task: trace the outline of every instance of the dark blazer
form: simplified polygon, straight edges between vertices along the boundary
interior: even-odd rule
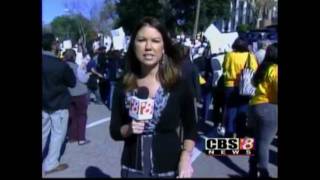
[[[71,97],[67,87],[73,88],[76,84],[76,78],[71,68],[66,64],[68,63],[63,62],[53,55],[47,52],[43,52],[42,57],[42,110],[43,110],[49,113],[59,110],[64,109],[68,109],[70,102]]]
[[[186,81],[181,80],[177,84],[171,91],[166,105],[161,114],[159,122],[156,127],[153,136],[152,146],[151,148],[153,156],[152,158],[154,166],[153,168],[153,172],[158,173],[162,173],[170,171],[176,171],[179,163],[181,151],[181,141],[177,129],[181,125],[182,125],[184,133],[183,139],[190,139],[195,141],[196,137],[196,123],[194,103],[191,90]],[[125,124],[129,123],[131,119],[128,113],[128,110],[125,105],[125,93],[121,84],[119,83],[116,88],[114,93],[110,127],[110,134],[113,139],[119,141],[124,141],[124,148],[122,153],[121,164],[133,168],[141,169],[141,159],[138,159],[138,167],[135,167],[136,163],[137,135],[132,135],[126,138],[123,138],[120,132],[120,127]],[[141,153],[139,148],[137,153]]]

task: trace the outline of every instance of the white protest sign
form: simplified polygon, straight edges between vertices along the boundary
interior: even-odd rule
[[[204,35],[208,40],[210,42],[211,50],[212,53],[218,53],[226,51],[232,51],[232,45],[234,41],[238,38],[238,34],[237,32],[227,33],[221,33],[212,23],[207,29],[204,34]]]
[[[66,50],[67,49],[71,49],[72,48],[72,44],[71,40],[66,40],[64,41],[63,42],[63,49]]]
[[[206,29],[206,30],[204,34],[204,35],[208,40],[210,44],[212,54],[213,53],[217,53],[221,52],[221,34],[219,30],[212,24]]]
[[[124,49],[125,47],[126,42],[125,35],[125,34],[122,27],[121,27],[117,29],[111,30],[112,38],[113,45],[113,49],[118,50]]]
[[[238,37],[238,33],[237,32],[234,32],[230,33],[223,33],[221,34],[221,38],[220,38],[222,43],[221,46],[221,47],[223,50],[224,51],[228,51],[226,52],[232,51],[232,45],[234,42]]]

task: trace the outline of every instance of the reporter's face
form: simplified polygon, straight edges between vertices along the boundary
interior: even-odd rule
[[[144,65],[148,66],[152,66],[157,65],[162,57],[162,55],[164,51],[164,45],[162,36],[160,32],[156,29],[152,27],[147,25],[147,26],[142,27],[138,32],[136,37],[134,41],[134,49],[137,59]]]

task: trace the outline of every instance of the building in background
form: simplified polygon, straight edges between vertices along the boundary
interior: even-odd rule
[[[236,31],[238,26],[242,24],[245,25],[251,25],[256,29],[260,29],[268,26],[277,24],[278,16],[278,0],[230,0],[230,19],[226,21],[227,20],[219,20],[214,22],[215,26],[222,32],[232,32]]]

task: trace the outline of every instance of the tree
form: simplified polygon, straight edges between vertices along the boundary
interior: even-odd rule
[[[99,6],[96,2],[93,6],[90,11],[90,15],[91,17],[90,19],[94,28],[97,32],[102,32],[105,34],[109,32],[113,29],[118,18],[118,16],[116,12],[116,1],[114,0],[105,0],[102,6]]]
[[[213,21],[221,19],[227,20],[229,18],[230,14],[230,0],[203,0],[201,6],[202,7],[201,10],[200,19],[202,19],[202,21],[200,21],[200,24],[204,27],[205,27],[209,26],[212,22]]]
[[[199,26],[198,30],[202,31],[207,27],[215,20],[222,19],[226,19],[229,17],[230,13],[230,0],[202,0],[201,3],[200,8],[200,12],[198,26]],[[191,34],[193,28],[196,14],[196,6],[197,1],[193,0],[170,0],[170,4],[172,12],[173,16],[172,18],[178,20],[176,21],[178,22],[173,25],[180,27],[178,31],[183,31],[189,33],[187,34]]]
[[[51,26],[52,31],[55,35],[61,39],[70,39],[74,42],[76,42],[80,39],[83,34],[83,32],[86,37],[90,39],[92,38],[93,39],[95,35],[94,31],[88,19],[87,19],[80,14],[76,15],[69,16],[65,15],[57,17],[52,21]],[[84,29],[82,33],[80,27],[80,26]]]
[[[135,26],[138,22],[141,19],[145,16],[153,16],[159,19],[163,19],[160,17],[164,14],[161,13],[161,9],[162,7],[158,0],[121,0],[120,2],[116,4],[116,9],[118,13],[119,17],[119,21],[117,23],[117,27],[121,26],[123,27],[125,32],[130,34],[133,30]]]
[[[43,21],[42,24],[42,33],[51,33],[52,32],[50,24],[45,24]]]
[[[172,9],[173,13],[173,17],[171,17],[177,21],[173,24],[178,27],[177,31],[183,31],[187,33],[187,34],[191,34],[192,32],[195,18],[196,10],[196,2],[198,1],[192,0],[184,0],[186,1],[180,0],[170,0],[170,2]]]
[[[181,31],[191,34],[193,29],[196,11],[196,2],[198,1],[192,0],[122,0],[116,4],[117,10],[119,14],[119,18],[118,26],[123,26],[125,30],[131,32],[136,24],[142,17],[147,16],[153,16],[159,19],[163,23],[165,24],[169,31],[173,33],[177,33]],[[199,29],[202,30],[208,26],[213,20],[221,18],[225,18],[225,19],[229,16],[229,12],[230,0],[202,0],[201,5],[199,23]]]
[[[95,32],[91,31],[87,31],[85,30],[89,28],[88,27],[91,27],[88,29],[92,29],[92,26],[90,22],[89,24],[86,18],[84,18],[83,14],[85,14],[89,12],[89,5],[87,1],[75,0],[65,0],[64,2],[65,10],[70,16],[74,17],[78,17],[79,18],[75,18],[78,28],[78,35],[79,35],[78,39],[81,40],[84,49],[87,49],[86,46],[88,42],[87,40],[89,37],[89,40],[95,38]],[[86,29],[84,26],[88,26],[87,27]],[[94,0],[90,0],[92,1]]]

